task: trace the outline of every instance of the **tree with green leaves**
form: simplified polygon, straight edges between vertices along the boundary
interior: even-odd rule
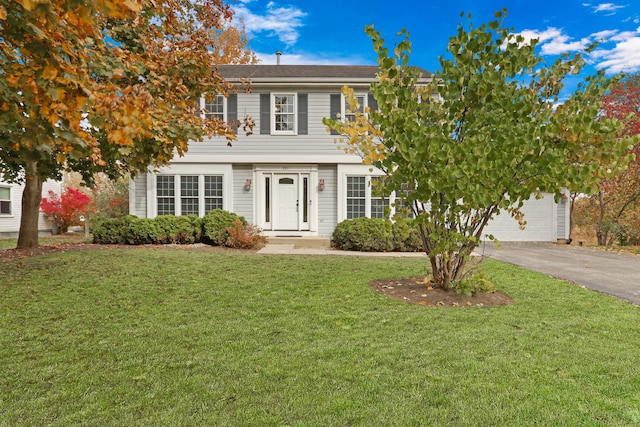
[[[449,59],[440,57],[440,69],[429,84],[424,84],[419,69],[409,66],[410,41],[408,33],[402,30],[403,39],[395,45],[391,55],[380,35],[371,25],[365,28],[378,55],[379,76],[370,88],[377,101],[379,110],[355,114],[357,119],[350,121],[323,119],[326,125],[342,134],[348,150],[361,155],[365,163],[375,166],[387,175],[383,191],[401,196],[402,205],[411,207],[420,229],[424,248],[430,259],[433,281],[438,286],[455,287],[463,278],[467,261],[475,247],[485,238],[484,229],[494,216],[502,212],[510,214],[524,226],[526,222],[520,209],[525,201],[546,191],[560,197],[561,187],[580,186],[585,192],[594,191],[597,167],[585,160],[597,155],[613,167],[628,147],[628,141],[618,137],[622,127],[615,119],[600,117],[601,97],[616,79],[608,80],[602,71],[588,78],[560,108],[555,107],[566,76],[580,72],[584,62],[580,56],[563,56],[548,66],[535,51],[536,41],[528,42],[503,26],[506,10],[496,13],[496,20],[474,28],[470,21],[466,30],[461,23],[448,45]],[[580,143],[583,133],[600,136],[600,144],[585,147]],[[348,87],[344,92],[356,111],[355,99]],[[584,161],[567,164],[568,156],[576,156]]]
[[[221,0],[194,2],[189,0],[89,0],[80,4],[74,0],[0,0],[0,172],[4,180],[25,182],[18,248],[26,248],[38,246],[37,222],[43,181],[49,178],[59,179],[63,170],[78,171],[89,182],[94,172],[104,172],[113,177],[144,170],[150,165],[166,165],[175,154],[182,155],[188,148],[188,142],[202,140],[204,136],[220,136],[230,141],[234,139],[237,123],[225,123],[215,118],[205,120],[196,107],[199,98],[231,93],[233,89],[217,71],[218,59],[227,52],[232,52],[232,61],[255,61],[255,55],[242,55],[247,48],[243,31],[229,31],[230,8]],[[250,127],[252,122],[247,118],[243,124]]]

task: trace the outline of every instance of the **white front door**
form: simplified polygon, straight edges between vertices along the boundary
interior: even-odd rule
[[[273,218],[274,222],[274,229],[279,230],[299,230],[299,207],[300,203],[299,196],[299,174],[278,174],[274,176],[275,180],[274,185],[274,214]]]

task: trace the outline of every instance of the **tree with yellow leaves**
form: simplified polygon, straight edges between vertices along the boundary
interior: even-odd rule
[[[255,56],[240,54],[248,49],[242,31],[231,38],[221,38],[233,14],[222,0],[195,2],[188,0],[90,0],[81,4],[70,0],[0,0],[0,172],[7,181],[25,181],[18,248],[37,247],[37,221],[43,180],[59,177],[64,169],[78,171],[89,181],[93,173],[102,171],[113,177],[144,170],[150,165],[166,165],[175,154],[182,155],[188,148],[188,142],[202,140],[204,136],[218,135],[232,142],[237,123],[224,123],[216,119],[204,120],[196,107],[198,98],[230,93],[234,90],[215,69],[226,51],[233,52],[233,61],[254,61]],[[251,120],[247,118],[244,125],[251,126]]]

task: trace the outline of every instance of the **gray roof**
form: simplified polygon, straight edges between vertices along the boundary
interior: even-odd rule
[[[326,65],[325,65],[219,65],[219,71],[222,76],[227,79],[247,79],[258,80],[262,79],[269,80],[294,80],[299,81],[324,79],[337,81],[340,80],[374,80],[378,70],[377,66]],[[419,69],[422,73],[424,78],[430,78],[432,74],[423,69]]]

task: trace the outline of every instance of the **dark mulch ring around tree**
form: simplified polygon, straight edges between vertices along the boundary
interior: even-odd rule
[[[393,299],[407,303],[431,307],[483,307],[504,306],[513,304],[513,300],[507,295],[497,291],[490,293],[483,293],[479,292],[475,293],[470,297],[464,294],[458,294],[454,289],[445,289],[441,287],[434,287],[430,285],[425,285],[425,276],[417,276],[413,277],[375,280],[369,283],[370,288],[379,293]]]

